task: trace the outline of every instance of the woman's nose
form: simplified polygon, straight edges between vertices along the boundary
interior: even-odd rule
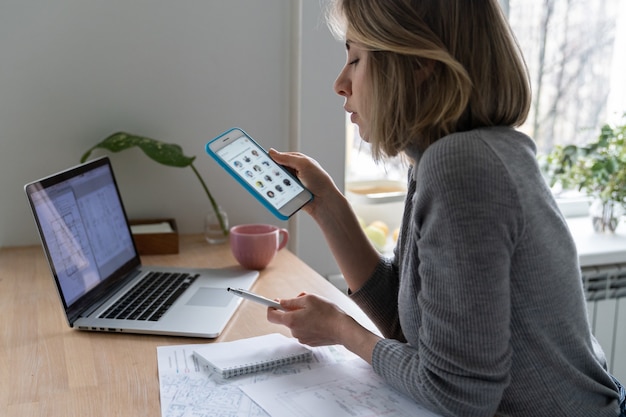
[[[346,68],[344,67],[336,79],[333,86],[334,90],[337,94],[341,96],[346,97],[350,94],[350,84],[347,75],[345,74]]]

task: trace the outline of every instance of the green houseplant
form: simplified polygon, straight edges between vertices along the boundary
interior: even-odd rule
[[[138,147],[149,157],[153,160],[163,165],[175,167],[190,167],[198,179],[208,198],[222,234],[224,238],[228,236],[229,232],[226,218],[193,163],[196,157],[184,155],[182,149],[179,145],[166,143],[153,139],[124,132],[118,132],[109,136],[88,150],[81,158],[81,163],[86,161],[95,149],[102,149],[114,152],[119,152],[134,147]]]
[[[586,193],[593,200],[591,217],[596,231],[614,231],[618,225],[622,210],[626,209],[626,149],[625,145],[626,135],[626,124],[611,126],[607,124],[602,127],[599,135],[596,140],[582,146],[571,145],[563,146],[557,146],[546,156],[543,168],[550,181],[550,185],[560,184],[564,189],[575,188]],[[594,205],[598,210],[594,214]]]

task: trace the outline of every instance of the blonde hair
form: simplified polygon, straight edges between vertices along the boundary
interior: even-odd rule
[[[512,32],[496,0],[334,0],[327,16],[329,26],[336,36],[342,38],[349,32],[352,41],[369,51],[368,72],[371,85],[370,108],[370,141],[375,158],[379,159],[382,154],[393,156],[415,144],[423,150],[440,138],[451,133],[487,126],[519,126],[526,120],[530,105],[530,83],[523,57]],[[422,83],[417,73],[421,68],[429,74]]]

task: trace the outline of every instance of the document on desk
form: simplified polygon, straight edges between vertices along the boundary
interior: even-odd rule
[[[313,349],[313,361],[286,365],[270,371],[225,379],[205,365],[200,365],[192,353],[198,344],[166,346],[157,347],[158,372],[160,391],[161,413],[162,417],[177,417],[190,416],[197,417],[223,415],[242,417],[261,417],[270,416],[240,389],[241,384],[251,385],[286,375],[294,375],[331,364],[339,363],[353,359],[355,355],[340,346],[330,346]]]
[[[438,417],[388,385],[372,371],[372,367],[342,346],[328,346],[312,348],[313,361],[285,365],[268,371],[225,379],[206,365],[201,365],[192,353],[198,344],[162,346],[157,348],[158,370],[160,390],[161,417],[207,417],[219,415],[238,417],[340,417],[344,416],[357,417],[383,416],[390,417]]]
[[[369,364],[358,358],[348,362],[339,363],[316,369],[303,373],[289,375],[274,379],[247,385],[242,385],[241,390],[245,393],[273,417],[316,417],[320,416],[347,417],[364,417],[375,416],[398,417],[438,417],[438,416],[393,389],[374,373]]]

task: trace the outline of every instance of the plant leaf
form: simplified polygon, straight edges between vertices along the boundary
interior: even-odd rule
[[[182,149],[179,145],[166,143],[153,139],[139,136],[123,132],[118,132],[111,135],[87,151],[81,158],[81,162],[85,162],[89,157],[93,150],[100,148],[113,152],[118,152],[136,146],[140,148],[146,155],[155,161],[164,165],[178,167],[185,167],[191,165],[196,157],[189,157],[184,155]]]

